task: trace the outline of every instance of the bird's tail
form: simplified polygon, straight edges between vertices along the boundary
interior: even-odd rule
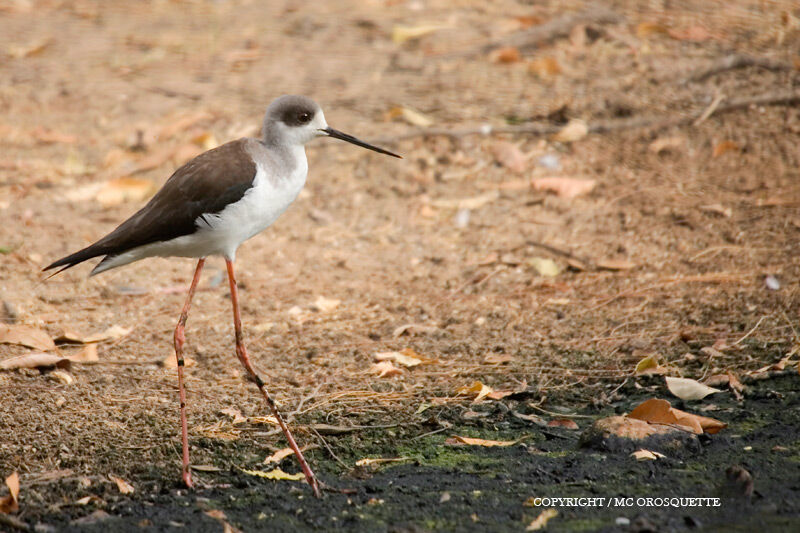
[[[48,279],[72,267],[89,259],[109,253],[103,247],[99,246],[95,243],[79,251],[64,257],[43,268],[43,271],[47,271],[56,268],[63,267],[50,275],[45,279]]]

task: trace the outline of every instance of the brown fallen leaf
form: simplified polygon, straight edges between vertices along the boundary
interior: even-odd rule
[[[473,403],[478,403],[494,391],[492,388],[485,385],[479,381],[475,381],[470,385],[461,387],[456,390],[456,394],[467,396],[474,396]]]
[[[489,364],[502,364],[507,363],[513,360],[512,356],[508,354],[490,354],[485,356],[482,363]]]
[[[580,119],[572,119],[558,132],[551,137],[551,140],[555,142],[568,143],[579,141],[587,136],[590,131],[586,122]]]
[[[559,196],[567,199],[571,199],[588,193],[592,191],[596,185],[596,181],[592,179],[561,177],[546,177],[544,178],[536,178],[531,181],[532,187],[537,190],[552,192]]]
[[[109,477],[116,485],[121,494],[131,494],[135,492],[135,488],[126,481],[121,478],[117,477],[113,475],[109,475]]]
[[[667,457],[665,455],[658,452],[644,449],[638,449],[630,454],[638,461],[656,460]]]
[[[161,366],[168,369],[173,369],[177,368],[177,359],[174,353],[172,354],[168,354],[161,362]],[[193,358],[184,356],[184,365],[186,368],[196,366],[196,362]]]
[[[56,346],[52,338],[43,330],[22,324],[6,325],[0,324],[0,344],[15,344],[43,351],[54,350]]]
[[[574,430],[578,430],[579,426],[573,420],[564,418],[559,418],[561,419],[556,419],[550,420],[547,424],[548,427],[561,427],[567,429]]]
[[[51,38],[41,38],[24,45],[12,45],[7,48],[7,52],[9,56],[15,59],[19,59],[37,56],[46,50],[55,40]]]
[[[597,268],[605,270],[616,271],[630,270],[631,269],[636,268],[637,264],[631,261],[623,259],[604,259],[596,262]]]
[[[69,369],[70,365],[70,360],[62,355],[39,352],[34,352],[13,357],[0,361],[0,370],[11,370],[25,368],[36,368],[43,369],[52,367],[56,367],[65,369]]]
[[[20,487],[19,484],[19,474],[15,471],[5,479],[5,483],[9,490],[9,495],[0,498],[0,513],[6,514],[18,512],[19,508],[18,501]]]
[[[402,374],[402,370],[394,366],[394,364],[390,361],[386,360],[375,364],[370,368],[370,373],[377,374],[379,378],[396,376]]]
[[[492,144],[491,151],[496,161],[501,165],[516,173],[523,173],[528,167],[528,158],[520,149],[518,145],[507,141],[500,141]],[[524,183],[525,188],[529,187],[529,183]]]
[[[113,325],[104,331],[84,336],[69,330],[64,330],[55,338],[55,342],[59,344],[87,344],[117,340],[129,334],[134,328],[127,328],[117,325]]]
[[[692,414],[673,408],[668,401],[660,399],[650,399],[643,402],[627,415],[627,417],[645,421],[649,423],[673,425],[682,426],[697,434],[705,433],[714,434],[727,427],[726,423],[710,418]]]
[[[734,141],[727,140],[716,144],[713,148],[713,158],[717,158],[728,152],[736,152],[740,151],[740,146]]]
[[[520,441],[505,441],[487,440],[478,438],[474,438],[462,436],[454,436],[445,440],[445,444],[458,446],[459,445],[464,445],[488,447],[504,447],[513,445],[518,443]]]
[[[661,137],[651,142],[647,149],[656,154],[661,154],[662,152],[677,151],[683,148],[686,142],[685,138],[678,136],[672,136],[668,137]]]
[[[279,463],[285,458],[293,454],[293,450],[290,448],[286,448],[279,450],[264,459],[263,464],[275,463]]]
[[[504,46],[506,47],[501,47],[494,50],[489,54],[489,60],[494,63],[507,64],[513,63],[521,61],[521,55],[519,49],[513,46]]]
[[[249,420],[244,416],[239,409],[233,408],[224,408],[220,409],[220,413],[230,417],[232,419],[230,424],[235,425],[245,423]]]
[[[558,512],[555,508],[550,508],[543,511],[526,527],[526,531],[536,531],[544,529],[549,521],[553,518],[558,517]]]
[[[87,364],[95,363],[99,361],[97,346],[96,344],[90,344],[85,346],[82,350],[75,354],[68,356],[69,360],[74,363]]]
[[[562,69],[558,61],[552,57],[541,57],[533,60],[528,63],[528,68],[529,72],[541,78],[547,78],[552,77],[561,73]]]
[[[668,33],[668,29],[664,26],[658,23],[647,21],[638,24],[636,28],[636,34],[638,38],[643,39],[648,38],[652,36],[659,35],[664,35]]]
[[[155,183],[147,179],[132,177],[121,177],[109,181],[104,184],[98,192],[95,198],[99,203],[105,207],[115,206],[127,202],[137,202],[146,199],[155,192],[156,188]]]
[[[405,348],[404,350],[397,352],[398,351],[388,352],[380,352],[375,354],[374,357],[377,361],[393,361],[405,367],[413,367],[423,363],[423,359],[413,350],[409,348]]]
[[[682,41],[701,42],[713,39],[719,39],[723,37],[719,34],[712,34],[706,27],[699,25],[695,25],[687,28],[677,29],[669,29],[667,33],[673,39]]]
[[[435,326],[429,326],[410,323],[398,327],[393,331],[392,336],[396,338],[405,335],[417,335],[430,334],[439,331],[439,328]]]

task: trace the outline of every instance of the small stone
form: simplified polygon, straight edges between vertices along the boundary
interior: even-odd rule
[[[780,282],[775,276],[771,275],[767,275],[765,279],[765,286],[769,289],[775,291],[779,290],[781,286]]]

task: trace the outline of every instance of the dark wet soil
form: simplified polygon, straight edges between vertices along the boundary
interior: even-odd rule
[[[702,436],[699,448],[673,449],[664,460],[638,462],[626,452],[615,453],[578,447],[579,431],[555,427],[541,428],[513,416],[511,412],[531,411],[525,399],[465,407],[432,407],[401,426],[324,437],[340,462],[323,449],[314,449],[309,455],[325,483],[343,492],[329,491],[317,501],[303,482],[265,480],[247,475],[233,465],[229,471],[195,473],[204,487],[191,492],[177,487],[177,478],[142,464],[134,498],[122,498],[112,485],[97,503],[19,516],[28,523],[48,524],[60,531],[220,531],[223,523],[205,513],[221,509],[230,525],[244,531],[521,531],[547,507],[530,507],[529,498],[605,498],[601,507],[552,505],[559,514],[548,523],[548,531],[793,531],[800,525],[800,400],[796,373],[750,384],[740,404],[726,392],[700,402],[671,401],[675,407],[719,418],[730,426],[716,435]],[[578,425],[584,430],[594,418],[626,412],[647,397],[669,397],[657,378],[627,384],[618,391],[622,399],[601,408],[579,408]],[[719,498],[717,505],[664,507],[641,505],[639,498]],[[449,446],[444,441],[453,434],[497,440],[521,440],[508,447]],[[373,469],[366,467],[344,468],[362,457],[406,457],[405,461]],[[746,470],[753,479],[752,496],[747,496],[743,485],[729,482],[725,472],[736,465]],[[243,464],[249,452],[244,447],[230,448],[220,464]],[[79,482],[66,480],[48,488],[69,498]],[[101,508],[110,516],[103,519],[84,518]],[[551,405],[546,409],[569,412],[569,404]],[[289,458],[281,464],[289,472],[298,468]],[[717,406],[703,412],[700,407]]]

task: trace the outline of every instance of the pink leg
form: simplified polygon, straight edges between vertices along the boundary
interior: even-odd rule
[[[307,481],[316,496],[320,498],[320,490],[316,478],[304,458],[289,429],[278,410],[276,405],[266,389],[263,381],[253,368],[244,345],[238,299],[238,291],[234,273],[233,262],[226,258],[226,262],[233,308],[237,357],[256,383],[278,422],[305,475]]]
[[[201,258],[198,262],[196,268],[182,312],[174,333],[174,343],[177,361],[178,381],[180,401],[180,413],[182,448],[182,478],[187,487],[192,487],[191,473],[189,467],[189,455],[187,421],[185,412],[186,402],[186,398],[184,386],[184,366],[183,349],[185,342],[185,337],[184,330],[193,297],[205,262],[205,258]]]

